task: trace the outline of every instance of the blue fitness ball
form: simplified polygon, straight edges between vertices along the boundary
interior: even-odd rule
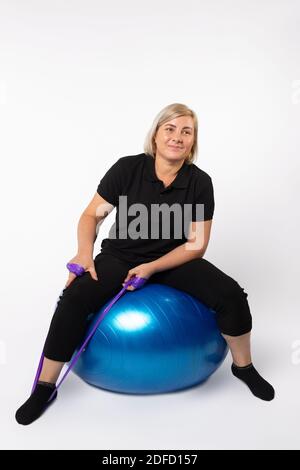
[[[135,394],[151,394],[175,391],[187,388],[203,382],[220,367],[228,352],[228,347],[217,326],[214,311],[207,307],[194,297],[180,290],[162,284],[150,283],[139,289],[125,292],[115,303],[101,321],[92,337],[73,368],[73,372],[89,384],[111,391]],[[86,337],[105,308],[111,302],[111,298],[99,312],[88,317]],[[79,349],[74,352],[73,358]]]

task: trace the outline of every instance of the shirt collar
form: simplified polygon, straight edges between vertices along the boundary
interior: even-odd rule
[[[187,188],[188,184],[190,172],[190,165],[184,162],[177,174],[175,179],[170,185],[170,187],[181,188]],[[152,156],[148,154],[143,154],[145,155],[144,178],[149,181],[156,182],[161,181],[157,177],[155,171],[155,160]]]

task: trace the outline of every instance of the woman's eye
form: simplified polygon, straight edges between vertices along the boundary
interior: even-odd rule
[[[186,133],[190,135],[191,133],[188,131],[183,131]],[[172,128],[166,128],[166,130],[172,130]]]

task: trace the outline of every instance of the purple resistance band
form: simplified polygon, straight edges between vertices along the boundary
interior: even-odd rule
[[[53,392],[49,398],[47,403],[51,401],[53,396],[55,392],[59,387],[78,359],[81,353],[95,332],[97,327],[103,318],[108,312],[113,305],[121,296],[126,290],[129,285],[131,285],[137,289],[141,287],[145,284],[148,279],[136,276],[134,276],[126,282],[121,290],[112,300],[99,317],[92,330],[84,341],[82,345],[77,353],[74,357],[64,375],[58,384],[53,390]],[[39,379],[43,364],[44,357],[44,353],[42,352],[37,371],[34,381],[32,389],[31,394],[33,393],[36,387],[37,383]]]

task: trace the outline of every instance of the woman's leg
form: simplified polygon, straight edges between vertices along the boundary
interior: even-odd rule
[[[221,333],[228,345],[233,359],[232,370],[234,375],[244,381],[255,395],[266,400],[274,398],[274,388],[261,377],[255,369],[252,363],[250,345],[250,334],[252,327],[252,317],[247,299],[248,294],[244,290],[233,278],[226,274],[204,258],[198,258],[171,269],[156,273],[148,281],[154,283],[161,283],[184,291],[198,299],[216,312],[216,320]]]
[[[83,276],[75,278],[73,282],[63,291],[58,302],[49,328],[44,347],[44,358],[43,365],[37,386],[29,398],[17,411],[15,417],[19,424],[29,424],[39,417],[45,409],[61,370],[65,362],[69,362],[75,350],[84,340],[87,328],[87,317],[93,313],[97,313],[104,304],[121,290],[123,281],[130,267],[113,256],[99,254],[95,259],[95,267],[98,277],[98,281],[91,278],[90,273],[86,272]],[[57,391],[53,398],[56,398]]]
[[[240,367],[244,367],[252,362],[251,353],[250,342],[250,338],[251,332],[235,337],[221,333],[228,345],[230,349],[234,364]]]
[[[153,283],[156,282],[168,285],[183,291],[197,298],[207,306],[216,312],[216,321],[221,332],[224,336],[235,337],[239,337],[251,331],[252,327],[252,318],[247,299],[248,294],[244,290],[233,278],[223,272],[204,258],[198,258],[181,265],[177,267],[154,274],[148,281]]]
[[[43,352],[45,356],[43,367],[40,376],[40,380],[52,382],[56,381],[65,362],[69,362],[75,350],[84,340],[87,327],[87,317],[92,313],[97,313],[103,304],[118,293],[122,287],[122,283],[130,267],[113,256],[100,254],[94,259],[95,267],[98,277],[98,282],[91,278],[90,273],[86,272],[83,276],[75,278],[68,288],[64,289],[59,301],[52,319],[46,339]]]
[[[39,379],[40,381],[44,381],[46,382],[55,384],[65,363],[63,362],[51,360],[46,357],[44,357],[43,364]]]

